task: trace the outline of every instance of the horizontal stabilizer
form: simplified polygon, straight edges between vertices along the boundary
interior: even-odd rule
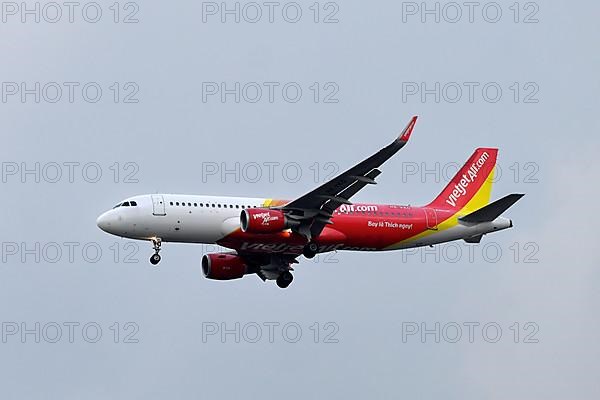
[[[483,207],[469,214],[459,218],[460,221],[464,222],[473,223],[488,222],[494,220],[521,198],[525,194],[510,194]]]

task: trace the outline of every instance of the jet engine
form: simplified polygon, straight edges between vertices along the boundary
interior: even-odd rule
[[[249,233],[261,233],[265,234],[270,233],[276,233],[286,229],[290,228],[290,223],[282,211],[278,210],[259,208],[252,209],[245,209],[241,212],[240,219],[241,231]]]
[[[202,271],[205,277],[209,279],[222,280],[229,280],[242,278],[245,274],[249,273],[249,268],[242,258],[234,254],[213,254],[205,254],[202,259]]]

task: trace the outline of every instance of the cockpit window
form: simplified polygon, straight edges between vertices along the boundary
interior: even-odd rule
[[[135,201],[128,201],[130,202],[126,202],[120,203],[114,206],[113,209],[124,206],[126,207],[131,206],[137,206],[137,202]]]

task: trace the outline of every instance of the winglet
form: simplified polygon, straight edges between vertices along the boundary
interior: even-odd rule
[[[409,123],[402,132],[399,136],[398,140],[401,141],[407,142],[409,139],[412,133],[414,127],[416,123],[418,116],[413,116]]]

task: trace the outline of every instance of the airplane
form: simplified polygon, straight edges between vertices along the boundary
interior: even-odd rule
[[[296,200],[175,194],[147,194],[127,198],[98,217],[97,226],[105,232],[122,237],[152,242],[154,253],[149,260],[154,266],[160,262],[161,243],[166,242],[216,244],[232,250],[225,252],[206,254],[202,257],[201,266],[203,274],[207,279],[224,280],[237,279],[253,273],[263,280],[275,280],[279,288],[287,288],[293,280],[293,264],[297,264],[300,256],[311,259],[320,253],[345,250],[352,251],[385,251],[427,246],[462,239],[468,243],[479,243],[483,235],[513,227],[512,220],[500,216],[525,194],[514,193],[490,203],[491,192],[498,148],[477,148],[463,166],[435,199],[426,205],[419,207],[403,205],[365,204],[351,203],[351,198],[366,186],[376,184],[375,179],[381,172],[378,168],[408,143],[417,120],[416,115],[393,142],[368,158]]]

